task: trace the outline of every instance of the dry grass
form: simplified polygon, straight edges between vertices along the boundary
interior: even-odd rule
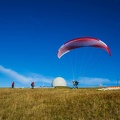
[[[14,89],[6,88],[2,89],[1,87],[0,92],[0,120],[120,120],[120,90],[108,91],[99,91],[95,89],[49,89],[51,88],[45,89],[17,89],[19,88]]]

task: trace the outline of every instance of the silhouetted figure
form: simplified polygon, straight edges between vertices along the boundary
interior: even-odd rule
[[[34,87],[34,82],[32,82],[31,84],[32,90]]]
[[[74,88],[77,88],[78,90],[78,86],[79,82],[74,80],[72,81]]]
[[[14,82],[12,82],[12,88],[14,88]]]

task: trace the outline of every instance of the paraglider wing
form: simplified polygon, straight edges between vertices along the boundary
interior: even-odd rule
[[[94,47],[101,48],[107,51],[110,56],[111,56],[111,53],[109,47],[102,41],[96,38],[87,37],[83,37],[81,38],[77,38],[69,41],[65,43],[59,48],[58,52],[57,56],[58,54],[58,58],[60,58],[65,54],[71,50],[74,49],[82,47]]]

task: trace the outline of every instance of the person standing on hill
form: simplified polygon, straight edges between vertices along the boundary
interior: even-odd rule
[[[34,87],[34,82],[32,82],[31,84],[32,90]]]
[[[16,83],[12,82],[12,88],[14,88],[14,84]]]
[[[75,80],[72,81],[74,88],[77,88],[78,90],[78,86],[79,82]]]

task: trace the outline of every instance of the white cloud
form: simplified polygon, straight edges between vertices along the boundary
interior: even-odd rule
[[[79,80],[79,84],[87,86],[97,86],[101,84],[104,85],[110,84],[111,81],[109,79],[105,78],[96,78],[84,77],[80,77]]]
[[[106,86],[110,84],[115,84],[115,82],[113,81],[108,80],[110,79],[105,78],[101,78],[87,77],[79,77],[78,82],[79,80],[79,87],[98,87],[101,83],[102,86]],[[67,84],[71,86],[73,86],[72,80],[68,80]]]
[[[22,83],[28,84],[32,82],[32,81],[37,82],[52,83],[50,82],[54,79],[53,78],[44,76],[39,74],[32,73],[27,76],[20,74],[15,71],[11,69],[6,68],[0,65],[0,72],[10,77],[14,78],[14,80],[16,80]]]
[[[32,79],[36,82],[42,82],[47,83],[51,83],[54,78],[52,77],[45,76],[38,74],[34,73],[30,73],[30,75],[29,75],[31,79]]]
[[[37,82],[41,82],[43,85],[43,83],[46,84],[50,84],[51,86],[51,83],[54,78],[52,77],[44,76],[39,74],[33,73],[28,74],[30,75],[24,75],[20,74],[15,71],[11,69],[6,68],[0,65],[0,72],[8,76],[8,77],[12,77],[14,81],[15,80],[18,81],[18,82],[26,84],[30,84],[32,81]],[[114,81],[110,81],[109,79],[105,78],[100,78],[84,77],[80,77],[79,80],[79,86],[92,86],[90,87],[95,86],[99,86],[101,83],[103,86],[111,84],[115,84]],[[72,80],[68,80],[67,83],[68,85],[72,86]]]

